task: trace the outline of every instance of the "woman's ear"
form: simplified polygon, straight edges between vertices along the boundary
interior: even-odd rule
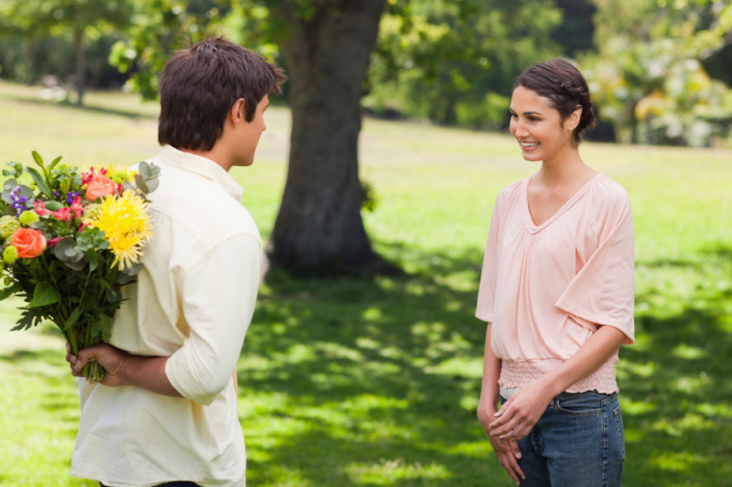
[[[565,129],[569,131],[574,131],[577,126],[578,126],[580,122],[583,109],[580,107],[573,112],[569,116],[565,121],[564,124]]]

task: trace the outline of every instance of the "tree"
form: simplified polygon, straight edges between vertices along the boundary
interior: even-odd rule
[[[517,0],[510,2],[498,0],[412,0],[407,11],[389,12],[384,16],[369,82],[370,93],[367,100],[378,113],[389,107],[413,117],[426,118],[444,125],[459,125],[477,128],[496,128],[505,124],[510,93],[516,76],[530,65],[561,53],[559,46],[550,40],[550,35],[562,18],[551,0]]]
[[[732,94],[726,86],[709,78],[700,62],[732,42],[732,8],[728,2],[699,0],[667,3],[663,0],[595,0],[598,6],[597,29],[598,54],[581,59],[596,103],[602,108],[601,115],[615,124],[617,138],[621,141],[702,146],[710,144],[714,137],[723,138],[728,135],[732,118]]]
[[[27,38],[30,48],[29,59],[34,59],[32,48],[34,41],[39,35],[49,32],[56,34],[69,33],[73,36],[76,64],[75,74],[77,94],[77,104],[82,106],[85,89],[86,68],[85,57],[85,44],[88,37],[115,29],[121,29],[129,25],[132,12],[130,0],[97,1],[93,0],[5,0],[2,5],[3,13],[14,27],[17,34]]]

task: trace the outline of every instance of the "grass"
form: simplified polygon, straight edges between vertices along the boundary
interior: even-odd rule
[[[484,325],[473,317],[482,253],[495,194],[501,187],[536,170],[536,165],[522,161],[514,142],[507,136],[446,129],[422,124],[366,120],[361,142],[362,176],[374,185],[380,200],[376,211],[364,219],[378,251],[402,265],[410,274],[402,278],[294,280],[278,273],[261,290],[258,307],[238,365],[241,421],[248,449],[248,485],[258,487],[363,485],[404,487],[501,486],[514,485],[496,461],[476,419]],[[618,368],[628,453],[624,478],[626,486],[732,485],[732,308],[731,155],[730,151],[587,144],[581,148],[584,159],[622,184],[630,194],[635,216],[637,249],[636,308],[637,345],[623,348]],[[0,313],[0,436],[0,486],[96,485],[68,475],[78,413],[75,382],[65,373],[61,343],[49,327],[22,333],[7,332],[16,316],[12,303],[3,303]],[[74,164],[137,162],[156,153],[155,108],[127,95],[89,94],[87,109],[40,103],[35,89],[0,83],[0,159],[28,162],[31,148],[51,157],[61,154]],[[244,200],[266,238],[272,227],[285,177],[289,115],[284,108],[270,108],[256,165],[232,173],[246,189]]]

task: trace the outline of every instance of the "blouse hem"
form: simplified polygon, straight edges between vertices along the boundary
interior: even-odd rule
[[[501,372],[498,384],[510,389],[521,388],[537,381],[563,364],[567,360],[559,359],[540,359],[536,360],[523,360],[519,361],[501,360]],[[585,392],[595,390],[600,393],[609,394],[619,391],[614,372],[614,367],[618,362],[617,358],[612,358],[599,367],[596,371],[567,388],[566,392],[574,393]]]

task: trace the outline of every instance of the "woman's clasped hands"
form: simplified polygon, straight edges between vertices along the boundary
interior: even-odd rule
[[[527,436],[545,411],[555,394],[540,381],[538,381],[524,387],[510,397],[497,413],[495,413],[496,420],[488,425],[488,436],[508,441],[517,441]]]

